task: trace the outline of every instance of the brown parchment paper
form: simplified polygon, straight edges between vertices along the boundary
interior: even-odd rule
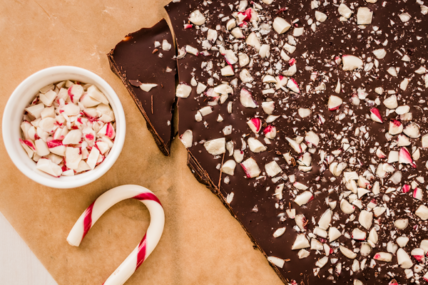
[[[165,208],[166,218],[165,230],[161,240],[154,252],[126,284],[282,284],[261,253],[253,248],[249,239],[238,223],[208,189],[197,182],[186,165],[186,151],[179,141],[175,140],[172,145],[172,157],[166,157],[160,152],[146,126],[144,119],[118,78],[110,70],[106,55],[126,34],[144,27],[150,27],[166,15],[163,7],[170,0],[0,0],[0,107],[2,114],[10,94],[22,80],[38,70],[55,65],[72,65],[89,69],[104,78],[118,94],[124,107],[127,121],[127,132],[125,144],[121,155],[110,171],[94,183],[75,189],[61,190],[44,187],[32,181],[19,172],[8,156],[1,139],[0,148],[0,210],[23,238],[59,284],[102,284],[139,242],[148,226],[149,218],[147,209],[137,201],[127,200],[116,205],[103,215],[87,235],[79,248],[69,246],[66,240],[68,233],[81,213],[94,199],[107,190],[123,184],[138,184],[151,189],[160,199]]]

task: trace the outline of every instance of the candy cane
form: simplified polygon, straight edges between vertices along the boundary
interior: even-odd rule
[[[102,285],[121,285],[125,283],[138,268],[148,257],[157,245],[159,241],[163,231],[165,220],[163,208],[157,197],[149,190],[143,187],[136,185],[124,185],[112,189],[104,193],[89,206],[80,217],[68,235],[67,240],[70,245],[78,247],[89,230],[101,216],[105,212],[111,207],[120,201],[131,198],[139,200],[147,207],[150,213],[150,224],[142,240],[132,252],[115,271]]]

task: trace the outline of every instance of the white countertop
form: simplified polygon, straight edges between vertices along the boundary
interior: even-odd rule
[[[0,284],[17,285],[58,285],[55,281],[18,234],[2,214],[0,212]]]

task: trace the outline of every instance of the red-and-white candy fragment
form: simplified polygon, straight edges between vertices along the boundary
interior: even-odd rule
[[[372,120],[379,123],[383,123],[383,121],[379,111],[377,108],[371,108],[370,111],[370,116]]]
[[[313,199],[313,195],[310,191],[306,191],[296,196],[296,199],[295,197],[294,202],[300,206],[306,204]]]
[[[333,95],[331,95],[328,101],[328,108],[330,111],[334,111],[339,109],[343,102],[343,101],[340,97]]]
[[[376,260],[381,261],[387,262],[391,262],[392,260],[392,254],[384,252],[379,252],[375,254],[373,258]]]
[[[247,90],[243,88],[240,92],[240,101],[243,106],[249,108],[255,108],[257,107],[257,103],[253,98],[251,93]]]
[[[251,118],[247,123],[250,128],[254,133],[258,133],[260,131],[262,124],[261,119],[259,118]]]
[[[261,171],[256,161],[252,158],[248,158],[248,159],[242,162],[241,165],[241,166],[246,174],[247,178],[252,178],[256,177],[260,175]]]

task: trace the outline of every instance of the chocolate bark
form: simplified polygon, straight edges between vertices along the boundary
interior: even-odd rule
[[[108,55],[111,68],[122,81],[143,115],[146,121],[148,127],[161,151],[168,156],[170,152],[170,146],[173,135],[173,113],[175,101],[176,61],[174,60],[175,50],[170,30],[166,21],[163,19],[151,28],[144,28],[136,32],[127,35]],[[138,87],[142,84],[157,84],[157,86],[152,88],[147,92]],[[163,46],[164,41],[167,43]]]
[[[415,267],[417,260],[411,256],[413,267],[397,264],[397,237],[408,237],[409,241],[403,248],[409,257],[413,249],[421,247],[421,243],[427,236],[426,222],[416,210],[427,202],[425,190],[427,177],[424,171],[428,156],[422,145],[420,131],[423,135],[428,127],[426,117],[426,84],[424,67],[428,54],[426,50],[427,40],[423,30],[428,23],[425,7],[419,3],[398,1],[393,3],[386,2],[368,3],[361,1],[346,3],[353,14],[347,15],[339,4],[313,1],[300,1],[284,4],[275,1],[271,4],[250,2],[240,12],[238,5],[244,1],[218,1],[208,2],[195,0],[169,4],[166,8],[173,26],[179,52],[177,63],[180,82],[192,86],[189,98],[179,98],[179,135],[191,129],[193,138],[189,153],[188,164],[198,179],[213,190],[243,226],[257,247],[267,256],[280,258],[286,262],[282,268],[271,264],[284,283],[313,284],[391,284],[414,284],[421,281],[426,270]],[[244,153],[244,159],[253,158],[262,171],[258,178],[248,178],[248,173],[238,164],[234,170],[234,175],[221,174],[220,169],[225,162],[235,158],[228,153],[211,155],[204,146],[205,142],[223,137]],[[328,226],[338,228],[342,236],[333,241],[314,233],[323,214],[331,210],[333,214]],[[321,250],[306,248],[310,255],[299,259],[298,250],[292,250],[293,243],[302,231],[308,241],[321,244]],[[219,46],[234,52],[247,54],[253,63],[244,67],[231,63],[221,54]],[[223,104],[213,97],[209,89],[234,80],[239,80]],[[244,40],[255,30],[261,43],[270,45],[270,56],[265,58]],[[265,75],[289,77],[297,83],[275,89],[275,83],[262,82]],[[289,31],[279,35],[271,24],[277,16],[292,24]],[[245,39],[236,39],[225,27],[229,19],[236,19]],[[242,105],[239,94],[243,88],[249,90],[257,104],[255,108]],[[257,154],[247,148],[249,137],[258,139],[267,149]],[[271,123],[261,104],[270,100],[276,104],[272,115],[280,116]],[[404,113],[382,101],[395,95],[400,106],[408,106],[410,110]],[[264,124],[256,135],[246,123],[252,118],[260,118]],[[269,178],[265,165],[274,161],[280,166],[282,172]],[[285,213],[292,208],[299,215],[304,215],[304,230],[300,229],[295,219]],[[188,18],[197,9],[206,17],[203,24],[192,23]],[[367,229],[362,213],[373,213],[376,207],[386,211],[371,219]],[[313,200],[300,205],[295,202],[304,191],[311,191]],[[370,233],[374,228],[378,237],[367,254],[360,254],[366,243],[374,240]],[[277,129],[276,137],[266,141],[263,132],[270,125]],[[254,79],[243,84],[240,72],[246,68]],[[363,61],[349,71],[349,56],[354,56]],[[207,43],[208,28],[217,31],[217,39]],[[235,75],[221,76],[221,70],[231,64]],[[355,260],[339,249],[341,245],[357,253]],[[315,132],[319,138],[317,145],[311,145],[308,132]],[[346,199],[353,209],[353,213],[345,213],[341,205]],[[402,230],[395,222],[400,219],[408,219],[409,225]],[[259,17],[258,26],[243,17],[247,14]],[[367,14],[360,7],[368,7],[373,13],[372,21],[366,22]],[[342,104],[329,106],[332,95],[341,98]],[[292,139],[297,145],[304,144],[306,149],[297,151],[286,138]],[[355,228],[365,233],[364,241],[355,239]],[[390,123],[404,126],[402,133],[396,133]],[[399,153],[398,161],[387,159],[391,151]],[[208,87],[198,95],[197,85],[200,81]],[[212,113],[202,116],[200,109],[211,106]],[[309,166],[305,164],[304,153],[309,153],[312,161]],[[280,184],[285,184],[280,197],[275,190]],[[382,261],[383,253],[391,254],[391,261]],[[224,134],[226,126],[233,126],[232,134]],[[379,49],[384,49],[387,56],[372,53]],[[350,176],[354,171],[359,179],[345,178],[345,173]],[[297,72],[289,76],[292,65],[297,65]],[[282,235],[274,237],[277,230],[286,227]],[[291,60],[286,60],[280,53],[284,50]],[[401,134],[409,142],[399,143]],[[316,263],[327,256],[327,264]],[[232,112],[227,111],[229,102],[233,103]],[[340,163],[346,163],[342,170],[338,170]],[[358,189],[350,190],[354,182]],[[194,116],[203,117],[199,123]],[[420,197],[417,189],[425,193]],[[391,71],[392,66],[398,74]],[[216,100],[217,104],[208,104]],[[413,127],[416,123],[418,132]]]

